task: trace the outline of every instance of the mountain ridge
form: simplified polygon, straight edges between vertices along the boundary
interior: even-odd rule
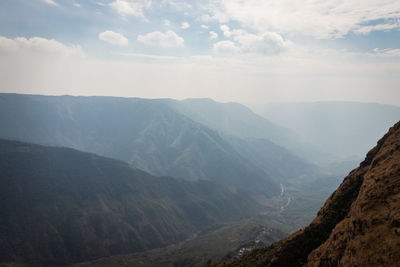
[[[5,126],[0,129],[0,137],[36,143],[70,147],[125,161],[154,175],[166,175],[195,180],[200,179],[208,179],[231,186],[244,188],[268,196],[279,194],[279,187],[264,170],[257,168],[244,158],[236,151],[217,132],[202,125],[181,114],[177,113],[161,100],[153,100],[134,98],[93,97],[14,95],[0,94],[0,122]]]

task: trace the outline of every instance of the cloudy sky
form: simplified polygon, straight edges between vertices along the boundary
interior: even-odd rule
[[[58,95],[105,95],[155,98],[168,97],[172,98],[209,97],[221,101],[234,101],[247,104],[283,101],[317,101],[334,100],[376,102],[400,105],[400,1],[396,0],[212,0],[199,1],[158,0],[0,0],[0,92],[9,92]]]

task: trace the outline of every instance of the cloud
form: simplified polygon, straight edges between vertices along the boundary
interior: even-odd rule
[[[55,6],[60,6],[53,0],[43,0],[41,1],[47,4]]]
[[[111,44],[123,46],[128,45],[128,39],[124,36],[121,34],[109,30],[99,33],[98,38],[103,41],[107,42]]]
[[[225,24],[220,26],[220,30],[223,32],[224,36],[229,37],[233,34],[230,32],[230,28],[226,25]]]
[[[223,33],[225,37],[230,37],[235,42],[227,43],[222,43],[224,49],[228,49],[233,43],[236,49],[231,49],[231,52],[250,53],[262,54],[267,55],[277,54],[286,50],[291,43],[290,41],[285,40],[282,36],[275,32],[271,32],[267,31],[256,34],[250,33],[242,29],[238,29],[232,30],[226,25],[221,25],[220,28]],[[221,48],[218,47],[213,49],[219,50]],[[212,35],[210,31],[210,35]]]
[[[214,44],[213,47],[213,52],[219,55],[231,55],[236,53],[240,51],[240,50],[232,41],[226,40],[225,41],[221,41]]]
[[[164,33],[157,31],[149,33],[145,35],[139,35],[137,39],[141,42],[145,44],[150,46],[171,47],[183,47],[184,45],[184,39],[176,34],[174,31],[168,30],[170,31],[168,31]]]
[[[200,27],[204,29],[207,29],[210,28],[206,25],[202,24]]]
[[[48,39],[37,37],[33,37],[28,39],[23,37],[18,37],[14,39],[10,39],[0,35],[0,53],[8,53],[6,54],[15,53],[28,53],[26,52],[37,54],[48,54],[66,56],[80,57],[84,57],[84,53],[79,45],[66,45],[53,39]]]
[[[186,29],[190,28],[190,24],[187,22],[182,22],[181,27],[181,29]]]
[[[74,6],[78,8],[81,8],[81,4],[74,2],[73,5]]]
[[[260,32],[270,31],[277,32],[281,34],[296,34],[312,36],[318,38],[341,38],[351,32],[368,32],[368,29],[381,30],[387,29],[387,25],[373,28],[373,25],[380,24],[384,21],[383,25],[388,24],[389,21],[398,21],[400,18],[400,2],[391,0],[370,0],[366,1],[352,0],[343,1],[333,0],[315,0],[311,1],[283,0],[278,1],[270,0],[220,0],[218,1],[211,1],[206,5],[203,6],[203,17],[211,18],[221,23],[226,23],[230,21],[234,21],[240,23],[243,27]],[[389,24],[395,28],[400,28],[400,24],[390,23]]]
[[[144,58],[158,60],[173,60],[177,58],[178,57],[173,56],[157,55],[144,54],[134,53],[125,53],[118,52],[112,54],[123,56],[129,57]]]
[[[124,17],[131,16],[142,17],[144,18],[143,10],[150,7],[151,3],[151,1],[147,0],[138,1],[124,0],[114,0],[113,2],[109,3],[109,6],[117,12],[120,16]]]
[[[380,49],[376,48],[374,49],[373,50],[375,54],[375,55],[387,57],[400,57],[400,49]]]
[[[274,32],[264,32],[260,34],[250,34],[243,30],[238,30],[231,33],[235,36],[233,38],[240,46],[241,52],[248,53],[272,54],[276,54],[281,52],[285,50],[289,46],[290,42],[284,40],[282,36]]]
[[[368,34],[373,31],[386,31],[398,28],[400,27],[400,22],[397,22],[393,23],[386,23],[374,25],[363,26],[353,31],[357,34]]]
[[[210,39],[214,39],[218,38],[218,34],[216,32],[212,31],[209,32],[210,36]]]
[[[0,37],[0,51],[5,52],[16,52],[19,50],[20,42],[16,39],[9,39],[5,37],[1,36]]]

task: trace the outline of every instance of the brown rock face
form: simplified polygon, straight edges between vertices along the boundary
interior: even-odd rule
[[[378,143],[376,147],[368,153],[366,160],[348,176],[361,175],[363,180],[358,196],[352,204],[347,216],[337,224],[326,241],[308,255],[306,266],[398,266],[400,262],[400,123],[397,123]],[[320,211],[323,213],[331,200],[329,200]],[[333,194],[340,194],[344,184]],[[321,215],[313,221],[317,222],[321,220]]]
[[[318,213],[318,215],[309,226],[268,247],[254,250],[243,257],[228,263],[222,263],[221,266],[304,266],[311,267],[318,266],[400,266],[400,121],[389,130],[389,131],[367,155],[364,161],[346,177],[340,186],[328,199]]]

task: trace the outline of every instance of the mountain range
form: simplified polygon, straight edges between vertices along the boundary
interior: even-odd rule
[[[0,137],[35,143],[69,147],[121,160],[155,175],[166,175],[193,180],[201,179],[210,180],[226,185],[245,189],[268,197],[279,194],[281,180],[303,176],[314,176],[319,171],[317,167],[294,155],[288,150],[272,142],[266,138],[260,138],[264,132],[276,132],[270,136],[289,135],[288,131],[267,121],[239,104],[221,104],[208,100],[178,102],[168,99],[149,100],[136,98],[47,96],[0,94],[0,122],[3,126],[0,130]],[[222,111],[214,113],[220,118],[213,123],[209,122],[213,111],[209,106]],[[199,107],[205,102],[204,110],[210,110],[211,113],[202,112]],[[239,133],[238,128],[252,133],[247,135]],[[225,125],[221,129],[215,125]],[[239,116],[241,110],[244,115]]]
[[[298,133],[298,123],[287,124],[283,127],[256,114],[246,107],[236,103],[219,103],[209,99],[190,99],[184,100],[101,97],[47,96],[34,95],[0,94],[0,216],[0,262],[9,264],[48,265],[61,265],[85,262],[82,266],[116,264],[151,266],[158,262],[160,266],[203,265],[212,260],[231,259],[255,247],[269,244],[293,230],[308,224],[327,196],[335,189],[356,159],[350,156],[351,148],[330,150],[330,146],[346,138],[336,134],[345,126],[356,136],[373,127],[374,134],[396,115],[396,109],[392,107],[370,119],[381,123],[353,125],[348,118],[346,122],[321,122],[322,129],[314,129],[315,140],[309,138],[312,134]],[[350,211],[360,193],[374,174],[375,162],[388,162],[378,174],[383,177],[396,175],[397,145],[398,124],[379,143],[357,170],[350,173],[336,192],[331,196],[310,226],[267,248],[258,249],[228,264],[274,264],[291,266],[287,259],[294,259],[295,266],[305,264],[324,243],[331,249],[337,245],[334,241],[340,239],[338,234],[332,243],[327,243],[334,228],[349,216],[354,216],[357,225],[364,231],[375,225],[373,221],[363,224],[367,220]],[[357,109],[353,102],[350,109],[345,103],[343,111],[363,110],[366,115],[374,105]],[[354,141],[358,148],[365,146],[370,137]],[[332,255],[321,250],[313,261],[321,255]],[[385,180],[385,184],[392,187],[392,182]],[[330,261],[342,260],[340,255]],[[328,111],[321,108],[321,116]],[[364,200],[371,201],[369,194]],[[352,113],[351,117],[362,116]]]
[[[263,137],[263,132],[282,132],[282,136],[291,135],[290,131],[273,124],[240,105],[231,103],[223,104],[206,99],[179,101],[168,99],[149,99],[102,97],[42,96],[30,95],[0,94],[0,124],[1,150],[3,207],[1,225],[2,232],[1,241],[2,261],[55,264],[66,264],[133,252],[143,252],[181,242],[217,223],[237,220],[242,217],[264,214],[279,214],[290,196],[283,192],[291,181],[308,181],[322,178],[318,167],[296,156],[287,149]],[[277,225],[287,224],[289,228],[308,218],[308,212],[290,222],[290,211]],[[322,199],[318,197],[300,203],[314,207]],[[292,186],[290,192],[304,196],[301,189]],[[219,117],[215,124],[209,123],[213,113]],[[248,239],[240,234],[235,245]],[[234,132],[248,127],[247,134]],[[203,106],[212,113],[204,113],[199,107]],[[214,259],[225,256],[216,252]],[[221,248],[221,253],[232,247]],[[200,243],[204,251],[204,243]]]

